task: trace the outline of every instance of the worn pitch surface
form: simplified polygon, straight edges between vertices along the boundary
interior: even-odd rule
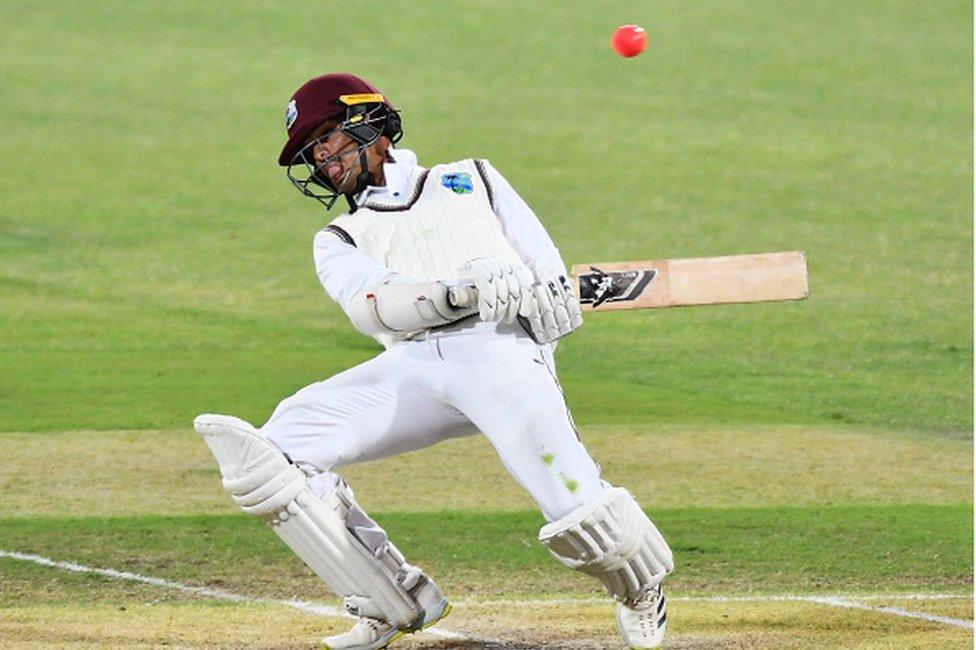
[[[629,475],[635,492],[647,502],[656,495],[651,511],[682,561],[669,583],[674,647],[963,647],[972,641],[971,551],[971,442],[952,438],[794,427],[700,431],[677,427],[643,432],[617,426],[582,431],[610,477]],[[335,615],[338,603],[262,524],[237,512],[222,491],[204,445],[184,431],[0,434],[0,455],[11,460],[0,475],[3,492],[31,494],[46,508],[31,510],[29,498],[12,498],[8,517],[0,520],[0,554],[5,581],[0,598],[0,640],[25,647],[97,647],[105,644],[246,647],[303,647],[349,623]],[[505,483],[483,439],[472,437],[408,456],[398,468],[385,461],[358,467],[346,477],[364,486],[360,496],[410,558],[432,572],[458,605],[436,635],[428,633],[404,641],[405,647],[617,648],[611,606],[589,580],[558,565],[533,539],[542,519]],[[714,453],[701,455],[695,472],[704,481],[724,488],[713,493],[694,492],[682,478],[685,456],[709,441]],[[658,454],[661,471],[652,479],[630,472],[634,458]],[[402,480],[403,475],[434,476],[459,489]],[[84,468],[60,481],[43,480],[73,462]],[[850,440],[841,456],[832,444],[838,435]],[[126,451],[125,468],[113,460],[112,449]],[[778,466],[785,445],[793,468]],[[924,495],[924,503],[906,503],[906,495]],[[833,465],[861,470],[821,470]],[[927,476],[925,493],[914,487]],[[471,463],[489,470],[470,473]],[[314,604],[297,610],[295,600]]]

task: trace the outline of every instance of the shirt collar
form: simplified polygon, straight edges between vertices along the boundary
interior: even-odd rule
[[[391,147],[387,150],[392,162],[385,162],[383,167],[386,186],[368,186],[357,196],[357,205],[361,206],[371,199],[378,199],[385,202],[398,203],[406,201],[411,179],[419,163],[415,153],[407,149],[395,149]]]

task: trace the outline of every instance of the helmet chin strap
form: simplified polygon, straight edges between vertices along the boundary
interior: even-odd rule
[[[355,197],[365,190],[368,184],[370,173],[367,165],[366,148],[364,145],[359,148],[359,159],[361,171],[357,176],[355,185],[352,191],[344,194],[349,206],[349,214],[353,214],[359,207],[356,201]]]

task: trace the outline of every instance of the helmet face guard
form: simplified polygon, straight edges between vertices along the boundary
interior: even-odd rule
[[[338,102],[346,106],[344,118],[335,128],[304,145],[293,157],[287,167],[286,176],[301,193],[322,203],[328,211],[342,193],[333,184],[326,171],[328,165],[354,153],[359,156],[360,169],[354,189],[345,193],[352,213],[356,208],[354,196],[362,192],[368,184],[369,175],[366,153],[367,148],[385,134],[394,144],[402,138],[402,129],[399,113],[386,104],[382,95],[373,93],[340,96]],[[315,147],[329,138],[337,130],[356,142],[355,152],[347,148],[328,157],[320,163],[316,162],[314,155]]]

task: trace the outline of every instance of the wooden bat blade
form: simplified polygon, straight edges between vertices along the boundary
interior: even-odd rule
[[[806,258],[802,251],[784,252],[716,257],[574,265],[572,271],[583,310],[613,310],[774,301],[801,300],[809,296]]]

